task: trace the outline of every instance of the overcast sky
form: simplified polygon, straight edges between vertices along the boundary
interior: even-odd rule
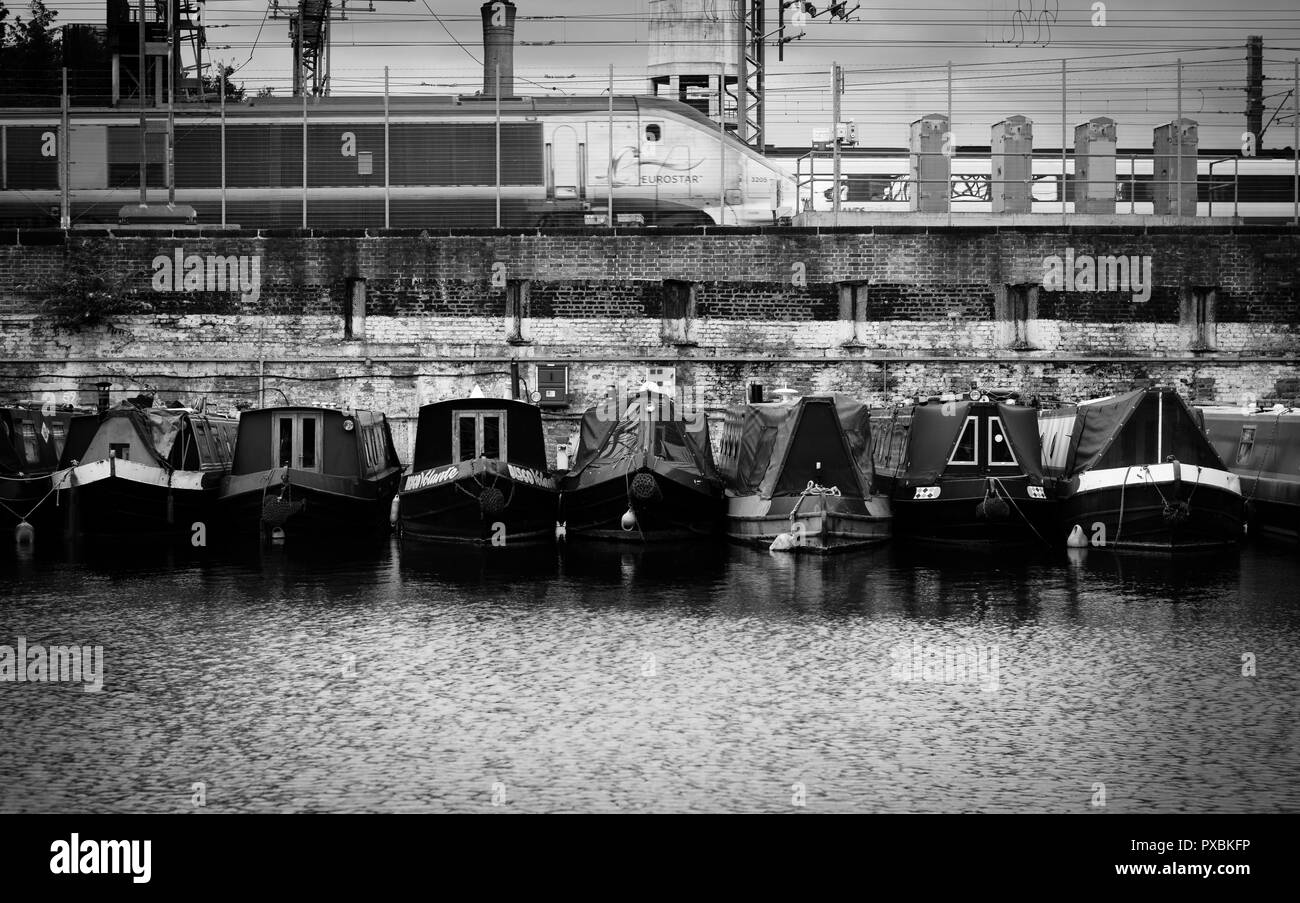
[[[769,46],[767,72],[768,143],[807,146],[813,128],[830,123],[829,65],[833,59],[847,68],[843,116],[858,121],[864,144],[902,147],[910,120],[947,109],[947,62],[954,63],[954,128],[961,144],[988,144],[990,125],[1016,112],[1034,119],[1036,146],[1059,146],[1062,126],[1061,60],[1067,60],[1065,119],[1069,128],[1097,114],[1117,119],[1121,146],[1149,147],[1152,126],[1173,118],[1178,106],[1176,59],[1183,58],[1182,112],[1200,123],[1202,147],[1234,147],[1244,126],[1245,41],[1251,33],[1264,36],[1266,123],[1284,98],[1290,117],[1292,60],[1300,54],[1300,5],[1294,0],[1242,0],[1242,7],[1204,0],[1106,2],[1104,27],[1096,3],[1061,0],[927,0],[921,6],[888,0],[860,5],[850,22],[814,18],[802,39],[788,44],[783,62]],[[393,93],[471,93],[482,87],[480,0],[372,0],[347,3],[347,20],[334,23],[331,64],[332,94],[381,93],[384,65],[389,66]],[[645,93],[651,0],[518,0],[517,93],[599,94],[614,63],[617,93]],[[211,59],[232,63],[250,93],[263,84],[287,94],[292,72],[287,18],[267,16],[269,4],[258,0],[211,1],[206,12]],[[103,22],[104,2],[54,1],[60,22]],[[1268,126],[1265,147],[1288,147],[1293,143],[1290,118]],[[723,14],[734,8],[730,0],[680,0],[687,6],[711,6]],[[767,0],[768,31],[776,30],[778,0]]]

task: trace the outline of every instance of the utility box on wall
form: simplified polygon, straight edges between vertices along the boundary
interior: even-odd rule
[[[569,365],[538,365],[537,372],[537,390],[540,394],[539,405],[544,408],[550,407],[557,408],[568,407],[571,401],[569,382]]]

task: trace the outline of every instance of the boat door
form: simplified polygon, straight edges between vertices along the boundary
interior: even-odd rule
[[[287,412],[275,414],[275,459],[273,466],[319,472],[321,468],[321,417],[320,413],[298,412]]]
[[[548,200],[576,200],[584,198],[586,194],[582,160],[586,146],[580,142],[577,131],[571,125],[562,125],[555,128],[548,146],[547,195]]]
[[[501,460],[506,459],[506,412],[502,410],[459,410],[453,412],[453,458],[455,462],[467,461],[480,457]]]

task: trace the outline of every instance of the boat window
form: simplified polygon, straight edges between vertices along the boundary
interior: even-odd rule
[[[292,459],[293,421],[291,417],[279,418],[279,433],[277,463],[277,467],[291,467]]]
[[[500,441],[500,417],[493,415],[484,415],[482,419],[483,427],[483,439],[481,447],[481,455],[493,459],[501,458]]]
[[[458,461],[471,459],[477,457],[477,417],[472,416],[463,416],[458,419],[458,447],[456,457]]]
[[[316,469],[318,456],[317,451],[317,422],[315,418],[302,418],[301,467],[305,469]]]
[[[319,471],[321,458],[321,442],[320,417],[315,414],[293,414],[278,417],[277,435],[276,466]]]
[[[56,457],[61,457],[66,439],[66,426],[64,422],[55,420],[49,424],[51,432],[51,439]]]
[[[40,456],[36,432],[33,423],[24,420],[21,424],[21,432],[26,460],[29,465],[34,465],[40,463]]]
[[[1235,464],[1243,464],[1248,460],[1252,452],[1256,431],[1256,427],[1251,426],[1243,427],[1236,455]]]
[[[948,463],[957,464],[978,464],[977,447],[977,431],[978,417],[970,416],[966,420],[962,433],[950,458]]]
[[[110,443],[109,448],[111,457],[121,460],[129,460],[130,456],[130,443]]]
[[[483,456],[493,459],[504,459],[507,443],[505,411],[454,412],[456,428],[453,432],[453,454],[455,461],[467,461]],[[386,458],[381,448],[377,459],[382,463]]]
[[[999,417],[990,417],[989,422],[989,439],[988,460],[990,464],[1006,464],[1013,465],[1017,463],[1014,452],[1006,435]]]

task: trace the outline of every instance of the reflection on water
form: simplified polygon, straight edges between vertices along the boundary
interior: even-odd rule
[[[1294,598],[1300,567],[1294,548],[1261,546],[1223,557],[1155,558],[1098,553],[988,557],[889,548],[831,558],[796,557],[713,543],[641,547],[595,543],[505,552],[394,543],[375,550],[240,549],[220,553],[139,545],[0,554],[0,644],[101,645],[106,663],[103,692],[86,694],[77,683],[0,683],[0,811],[190,811],[196,782],[212,811],[493,811],[494,797],[505,811],[790,811],[801,792],[810,811],[1089,811],[1102,783],[1107,811],[1295,811],[1300,805],[1295,709],[1300,621]],[[958,670],[898,672],[898,655],[977,650],[995,655],[996,685]]]

